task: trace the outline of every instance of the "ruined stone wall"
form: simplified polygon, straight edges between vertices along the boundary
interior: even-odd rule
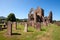
[[[46,20],[44,16],[44,9],[41,8],[39,7],[37,7],[37,9],[36,10],[32,11],[32,9],[30,10],[30,13],[28,14],[28,21],[30,23],[31,22],[37,23],[37,22],[44,22],[44,19],[45,19],[46,21],[45,21],[46,23],[49,23],[49,22],[51,23],[52,22],[52,11],[50,11],[50,13],[48,17],[46,17]],[[32,18],[33,18],[33,21]],[[33,15],[31,16],[31,15]],[[33,13],[32,13],[33,12]],[[44,19],[43,19],[44,18]]]

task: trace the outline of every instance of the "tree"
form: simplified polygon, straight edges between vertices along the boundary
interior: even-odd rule
[[[7,18],[7,21],[15,22],[16,20],[15,14],[14,13],[10,13]]]
[[[15,21],[20,22],[20,19],[18,18],[15,19],[17,20]]]
[[[1,18],[0,21],[1,23]]]

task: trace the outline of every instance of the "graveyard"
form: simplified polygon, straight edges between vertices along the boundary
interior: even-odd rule
[[[53,21],[52,18],[53,14],[52,11],[50,11],[48,16],[46,18],[44,15],[44,10],[42,8],[38,7],[37,8],[35,11],[32,7],[28,15],[28,19],[22,20],[18,19],[17,21],[16,17],[14,13],[10,13],[7,17],[8,18],[2,19],[0,19],[0,40],[60,40],[60,31],[59,33],[60,27],[60,22],[58,21]]]
[[[0,31],[0,40],[59,40],[60,38],[59,34],[60,35],[59,29],[60,31],[60,27],[55,24],[51,24],[48,26],[42,26],[41,31],[38,31],[34,28],[30,26],[28,27],[28,31],[26,32],[24,32],[24,25],[17,24],[19,25],[17,25],[17,30],[15,30],[13,26],[12,31],[12,35],[7,35],[6,32],[7,34],[7,29],[2,29],[4,30]]]
[[[59,18],[60,14],[60,10],[59,12],[60,8],[60,0],[0,0],[0,40],[60,40],[60,16]]]

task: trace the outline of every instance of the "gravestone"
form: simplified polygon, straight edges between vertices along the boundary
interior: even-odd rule
[[[2,25],[0,25],[0,30],[2,30]]]
[[[14,31],[15,30],[17,29],[17,22],[13,22]]]
[[[29,23],[29,27],[30,26],[34,27],[34,21],[30,21]]]
[[[8,22],[7,23],[6,21],[5,26],[7,29]]]
[[[41,29],[41,23],[37,22],[36,27],[36,28],[39,32]]]
[[[6,23],[4,23],[4,28],[6,28]]]
[[[47,22],[43,22],[43,25],[46,26],[47,26]]]
[[[7,30],[7,35],[11,36],[12,34],[12,22],[8,21]]]
[[[24,32],[27,32],[28,30],[28,24],[26,22],[25,25]]]
[[[29,25],[30,26],[32,26],[32,22],[30,20]]]

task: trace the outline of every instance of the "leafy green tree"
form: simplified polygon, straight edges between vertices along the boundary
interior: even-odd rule
[[[10,13],[7,18],[6,20],[8,21],[15,22],[16,20],[15,14],[14,13]]]
[[[20,22],[20,19],[16,18],[16,21],[19,22]]]
[[[0,21],[1,23],[1,18]]]

